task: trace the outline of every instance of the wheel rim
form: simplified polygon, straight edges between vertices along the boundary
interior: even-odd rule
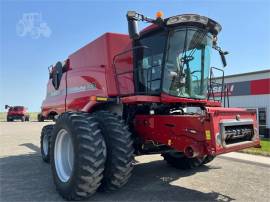
[[[49,140],[48,135],[44,135],[42,143],[43,148],[43,152],[47,157],[48,153],[49,145]]]
[[[57,134],[54,150],[54,161],[57,174],[59,178],[62,182],[67,182],[71,176],[73,168],[74,160],[74,151],[71,137],[67,131],[65,129],[61,129]]]

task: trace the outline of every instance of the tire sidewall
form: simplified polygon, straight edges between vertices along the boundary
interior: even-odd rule
[[[55,183],[57,187],[62,193],[67,194],[73,191],[74,186],[76,178],[78,174],[78,156],[77,156],[79,147],[78,149],[77,139],[74,134],[76,134],[71,127],[71,123],[66,123],[60,119],[59,119],[55,125],[55,126],[52,133],[50,148],[50,155],[52,172],[54,180]],[[70,177],[68,181],[66,182],[62,182],[58,176],[56,169],[55,162],[54,154],[55,148],[55,143],[58,133],[61,129],[65,129],[70,136],[72,140],[74,155],[74,162],[72,172]]]
[[[24,115],[21,119],[22,122],[25,122],[25,117]]]
[[[51,139],[52,134],[52,130],[53,129],[47,128],[54,125],[46,125],[42,130],[40,144],[42,158],[45,162],[49,162],[50,160],[50,151],[51,147],[50,149]],[[44,139],[47,135],[48,137],[47,136],[48,140],[48,150],[47,154],[45,154],[43,144]]]

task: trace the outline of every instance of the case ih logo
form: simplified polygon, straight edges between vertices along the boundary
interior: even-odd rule
[[[228,89],[224,89],[227,90],[228,90],[228,95],[231,96],[253,95],[268,94],[270,94],[270,79],[262,79],[260,80],[256,80],[239,82],[229,83],[226,84]],[[221,93],[222,91],[222,87],[220,86],[214,86],[213,89],[214,95],[218,97]]]
[[[213,88],[213,92],[215,97],[219,97],[220,96],[222,91],[228,92],[229,97],[231,95],[232,95],[234,88],[234,84],[225,84],[227,85],[227,89],[224,89],[223,91],[222,86],[214,86]]]

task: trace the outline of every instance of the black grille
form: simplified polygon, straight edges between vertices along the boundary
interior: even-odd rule
[[[226,145],[243,142],[244,141],[251,141],[253,137],[254,133],[253,125],[236,125],[232,126],[225,126],[225,141]]]

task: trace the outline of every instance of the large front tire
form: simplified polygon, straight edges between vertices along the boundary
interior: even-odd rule
[[[107,156],[104,173],[104,177],[102,180],[101,191],[109,191],[118,189],[124,186],[128,181],[131,175],[133,168],[133,162],[134,154],[133,141],[130,133],[128,127],[120,117],[110,112],[106,111],[99,111],[95,113],[95,117],[98,121],[104,137],[106,142],[107,152]]]
[[[51,140],[51,166],[54,182],[58,191],[62,197],[68,200],[80,200],[88,197],[95,193],[100,185],[103,176],[104,166],[106,158],[106,145],[97,123],[93,117],[86,116],[85,114],[81,113],[66,112],[59,116],[55,124]]]
[[[207,155],[204,160],[202,164],[206,164],[212,162],[215,158],[215,156],[209,155]]]
[[[42,128],[40,140],[41,155],[44,162],[49,163],[50,161],[50,147],[51,137],[54,125],[55,124],[49,124],[51,125],[47,125]]]

